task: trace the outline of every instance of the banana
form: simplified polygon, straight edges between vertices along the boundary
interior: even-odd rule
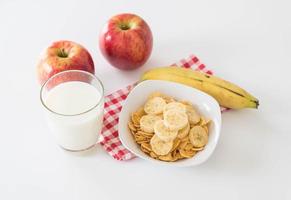
[[[167,142],[168,141],[172,141],[177,137],[178,131],[176,130],[169,130],[164,124],[164,120],[160,120],[156,122],[154,126],[154,131],[155,135],[156,135],[162,140]]]
[[[167,128],[171,130],[179,130],[183,128],[187,125],[188,121],[188,117],[186,113],[184,112],[179,111],[174,109],[172,109],[165,112],[164,113],[164,123]]]
[[[205,129],[200,126],[195,126],[192,128],[191,129],[189,133],[189,137],[191,144],[195,147],[202,147],[206,145],[208,141],[208,135]]]
[[[173,102],[169,103],[164,107],[163,112],[165,112],[172,109],[175,109],[182,112],[186,112],[186,106],[184,104],[177,102]]]
[[[177,138],[181,139],[185,138],[188,134],[190,129],[190,125],[188,122],[187,125],[185,127],[178,131],[178,133]]]
[[[167,155],[171,150],[173,146],[173,141],[170,141],[166,142],[162,140],[156,135],[155,135],[151,138],[150,142],[151,148],[155,154],[160,155]]]
[[[142,131],[149,133],[153,133],[154,131],[154,125],[157,121],[162,119],[162,117],[155,115],[144,115],[140,120],[140,127]]]
[[[164,99],[160,97],[155,97],[150,99],[145,103],[144,110],[147,114],[152,114],[154,115],[162,113],[165,105],[166,105],[166,103]]]
[[[147,80],[164,80],[171,81],[187,85],[195,88],[205,92],[214,97],[218,101],[221,106],[234,109],[251,108],[258,108],[259,104],[259,100],[240,87],[232,83],[215,76],[210,75],[197,71],[180,67],[175,67],[171,66],[169,67],[165,67],[155,68],[148,71],[143,74],[140,81]]]
[[[200,117],[198,113],[196,111],[193,106],[187,105],[186,108],[186,113],[188,117],[189,123],[192,124],[196,124],[200,121]]]

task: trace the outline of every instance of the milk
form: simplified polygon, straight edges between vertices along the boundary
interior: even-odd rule
[[[55,137],[59,145],[67,150],[78,151],[86,149],[96,144],[100,132],[102,127],[103,117],[103,110],[104,102],[103,97],[99,91],[92,85],[78,81],[70,81],[58,85],[50,90],[49,90],[44,102],[50,111],[47,111],[47,119],[49,126]]]

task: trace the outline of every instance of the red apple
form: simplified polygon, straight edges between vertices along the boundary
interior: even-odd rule
[[[110,64],[117,68],[125,70],[130,70],[135,69],[141,66],[146,62],[149,57],[151,53],[152,47],[153,42],[152,33],[147,23],[140,17],[136,15],[132,14],[121,14],[113,17],[107,22],[100,35],[99,39],[99,43],[101,51]]]
[[[58,41],[53,43],[46,49],[41,58],[37,66],[37,73],[38,79],[40,84],[42,84],[53,75],[62,71],[69,70],[83,70],[94,74],[95,70],[93,61],[91,56],[87,50],[81,45],[71,41]]]

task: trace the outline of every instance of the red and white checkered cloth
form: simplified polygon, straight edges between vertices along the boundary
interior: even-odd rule
[[[136,84],[132,84],[122,89],[116,91],[110,94],[105,97],[105,107],[104,116],[103,127],[100,139],[100,143],[109,154],[114,158],[118,160],[130,160],[136,156],[133,154],[123,146],[118,136],[118,126],[119,114],[122,108],[122,104],[131,90]],[[188,58],[180,60],[179,62],[173,64],[173,66],[177,66],[187,68],[192,68],[196,70],[201,71],[208,74],[213,74],[212,70],[207,69],[205,65],[199,61],[199,59],[194,55],[190,55]],[[222,108],[221,109],[222,112],[228,109]]]

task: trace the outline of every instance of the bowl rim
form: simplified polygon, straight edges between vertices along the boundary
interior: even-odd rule
[[[175,85],[179,85],[179,87],[184,87],[192,90],[196,93],[199,93],[205,96],[216,104],[216,106],[219,110],[217,118],[218,124],[216,134],[217,134],[217,138],[212,146],[213,146],[213,148],[209,155],[205,157],[198,163],[194,163],[188,162],[189,163],[171,162],[166,162],[158,160],[156,160],[148,156],[142,155],[141,155],[133,150],[129,147],[128,146],[126,141],[124,141],[124,137],[122,136],[126,133],[122,133],[121,128],[121,120],[119,120],[118,124],[118,128],[119,138],[123,146],[127,149],[137,157],[147,161],[161,165],[171,166],[176,167],[184,167],[197,166],[203,163],[209,159],[215,150],[220,136],[222,120],[221,117],[221,112],[220,107],[218,103],[213,97],[206,93],[202,91],[192,87],[183,84],[170,81],[162,80],[147,80],[140,82],[132,89],[123,103],[122,109],[121,110],[119,116],[120,117],[124,116],[124,111],[123,106],[127,104],[128,98],[131,98],[132,94],[134,94],[137,89],[138,91],[138,89],[146,84],[153,84],[158,83]]]

